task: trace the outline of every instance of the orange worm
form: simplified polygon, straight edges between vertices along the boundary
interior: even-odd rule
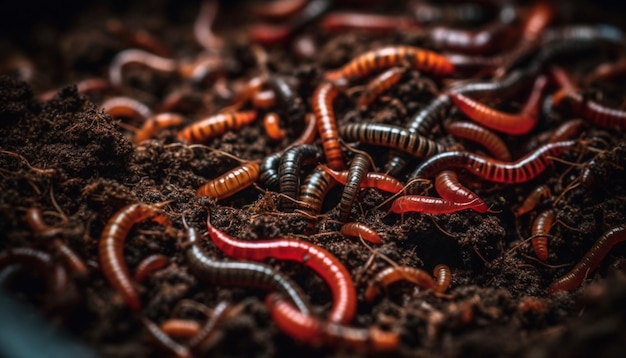
[[[367,241],[373,244],[381,244],[381,239],[379,234],[371,228],[363,223],[357,222],[352,222],[344,224],[339,231],[342,235],[351,237],[362,238]]]
[[[220,200],[231,196],[255,183],[259,177],[259,164],[255,162],[249,162],[241,165],[204,184],[197,189],[197,196],[205,196],[216,200]]]
[[[181,115],[174,113],[162,113],[152,116],[145,120],[143,125],[139,130],[135,132],[134,142],[137,143],[141,142],[150,138],[160,130],[180,125],[183,121],[183,117]]]
[[[541,212],[533,222],[532,233],[533,237],[531,241],[533,249],[538,258],[542,261],[546,261],[548,257],[548,235],[554,219],[555,213],[553,209],[549,209]]]
[[[217,114],[195,122],[181,130],[178,134],[178,140],[185,141],[191,143],[202,143],[222,135],[229,131],[236,131],[251,123],[256,119],[257,113],[256,111],[247,111],[243,112],[237,112],[225,114]]]

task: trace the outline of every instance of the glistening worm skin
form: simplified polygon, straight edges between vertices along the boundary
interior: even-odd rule
[[[369,282],[364,294],[365,299],[369,302],[373,302],[383,289],[396,282],[405,280],[410,282],[425,289],[431,289],[438,293],[443,293],[449,287],[450,281],[450,269],[445,265],[439,265],[435,268],[434,273],[437,277],[437,283],[430,274],[423,270],[408,266],[390,267],[381,271]]]
[[[555,213],[553,209],[547,209],[549,210],[542,211],[533,222],[532,233],[533,237],[531,241],[533,249],[538,258],[542,261],[546,261],[548,257],[548,237],[545,235],[548,235],[552,225],[554,219]]]
[[[328,320],[335,323],[346,323],[352,320],[356,312],[356,291],[350,274],[340,261],[333,255],[324,249],[308,242],[287,238],[253,241],[243,241],[230,236],[218,230],[210,224],[210,213],[207,219],[208,233],[217,247],[227,255],[234,258],[247,260],[260,261],[271,257],[280,260],[288,260],[302,263],[309,267],[319,274],[330,287],[333,297],[333,306]]]
[[[188,241],[185,243],[186,247],[185,252],[187,261],[191,270],[199,279],[213,284],[231,286],[242,286],[260,288],[272,292],[278,292],[284,295],[291,300],[294,305],[304,314],[310,314],[310,305],[301,289],[293,282],[279,272],[267,265],[261,263],[240,261],[219,261],[211,258],[207,254],[201,247],[200,239],[196,230],[192,227],[188,227]]]
[[[558,292],[571,290],[577,288],[590,273],[594,271],[611,249],[617,244],[626,240],[626,225],[621,225],[611,228],[606,232],[596,241],[592,247],[582,259],[570,272],[554,281],[548,288],[548,293],[553,294]]]
[[[503,161],[511,161],[512,157],[504,141],[493,132],[475,123],[462,121],[455,121],[445,125],[445,130],[451,135],[457,138],[465,139],[473,141],[484,147],[495,159]]]
[[[371,172],[367,172],[360,184],[360,188],[375,188],[385,192],[389,192],[395,194],[405,189],[402,183],[393,177],[382,173]],[[334,180],[343,185],[346,183],[348,175],[348,171],[343,171],[341,172],[330,169],[324,165],[320,165],[320,168],[330,175]]]
[[[334,100],[339,94],[338,89],[331,82],[326,82],[319,85],[313,94],[312,101],[312,105],[319,134],[322,141],[322,145],[327,162],[329,167],[336,170],[341,170],[345,168],[345,162],[343,158],[335,116],[334,110],[332,105]]]
[[[301,188],[298,206],[298,209],[306,214],[311,218],[319,215],[322,209],[323,201],[327,193],[336,183],[332,177],[319,166],[314,169],[314,170],[305,180]],[[315,220],[309,220],[313,223]]]
[[[357,222],[351,222],[343,225],[340,230],[340,233],[345,236],[349,236],[358,238],[362,238],[367,241],[373,244],[381,244],[381,239],[379,234],[371,228],[363,223]]]
[[[395,351],[399,344],[399,334],[391,332],[386,332],[374,327],[365,329],[351,327],[333,322],[323,322],[310,315],[305,315],[298,311],[286,301],[276,294],[271,294],[266,299],[266,304],[272,315],[273,320],[284,333],[297,340],[312,345],[320,345],[337,346],[367,352],[388,352]]]
[[[514,162],[505,162],[494,160],[484,156],[467,152],[447,152],[436,155],[423,162],[414,172],[411,178],[430,178],[439,172],[448,169],[466,169],[471,173],[483,179],[491,182],[507,184],[516,184],[526,182],[532,180],[544,171],[551,162],[550,157],[556,157],[566,151],[573,149],[577,146],[578,141],[572,140],[546,144]]]
[[[101,235],[99,243],[99,254],[100,267],[105,277],[111,286],[120,293],[123,298],[125,303],[132,309],[136,311],[140,309],[141,305],[138,293],[134,286],[127,266],[124,260],[123,250],[126,237],[134,224],[149,218],[163,225],[169,225],[169,221],[166,216],[158,211],[155,207],[141,203],[135,203],[126,206],[117,212],[110,218]]]
[[[554,95],[553,100],[553,106],[560,108],[567,108],[576,116],[580,116],[590,123],[601,128],[622,130],[626,130],[626,111],[622,111],[604,106],[599,103],[586,98],[579,91],[567,90],[561,90]]]
[[[435,188],[437,192],[443,199],[459,203],[474,203],[471,207],[474,211],[481,213],[487,212],[488,208],[484,201],[474,193],[468,189],[459,182],[458,177],[453,171],[445,170],[438,174],[435,181]]]
[[[370,163],[368,158],[364,154],[358,153],[354,157],[350,165],[339,205],[339,218],[343,223],[349,219],[350,213],[357,196],[359,188],[365,175],[370,168]]]
[[[300,186],[300,174],[301,168],[304,162],[316,162],[320,153],[318,147],[311,145],[299,145],[286,150],[280,159],[278,169],[279,185],[281,193],[293,199],[298,197]],[[280,206],[284,211],[291,212],[296,206],[294,201],[282,197],[280,201]]]
[[[452,213],[467,209],[473,209],[477,211],[474,207],[481,207],[485,203],[479,198],[470,202],[465,202],[461,203],[434,197],[415,195],[405,195],[394,200],[390,209],[392,213],[403,214],[409,212],[419,212],[431,214],[443,214]]]

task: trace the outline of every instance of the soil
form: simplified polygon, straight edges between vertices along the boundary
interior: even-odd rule
[[[124,86],[100,93],[80,94],[72,83],[91,77],[107,78],[110,61],[118,52],[134,46],[130,38],[110,31],[113,23],[121,23],[129,34],[143,29],[156,38],[174,58],[193,58],[201,52],[192,30],[199,3],[161,2],[71,6],[54,21],[40,8],[24,19],[27,31],[15,32],[0,43],[3,55],[0,86],[0,251],[28,246],[53,253],[48,243],[35,240],[25,218],[27,208],[40,207],[49,226],[60,229],[60,239],[78,253],[91,269],[87,280],[71,276],[66,294],[56,298],[41,286],[44,273],[3,273],[2,282],[11,296],[29,305],[53,325],[104,356],[131,357],[166,355],[148,336],[137,315],[132,313],[98,270],[98,239],[110,216],[131,202],[167,203],[164,209],[173,225],[169,230],[148,221],[135,226],[124,245],[124,257],[131,270],[145,257],[156,252],[168,256],[172,263],[140,284],[144,316],[158,323],[173,317],[203,320],[189,302],[211,307],[226,299],[242,311],[224,321],[206,356],[348,356],[372,354],[329,346],[312,348],[279,332],[263,303],[266,291],[244,288],[228,288],[204,284],[189,272],[179,241],[184,235],[182,218],[206,234],[206,218],[209,211],[214,225],[228,234],[246,240],[294,236],[322,246],[335,255],[353,275],[359,299],[355,327],[375,326],[400,333],[402,343],[394,355],[423,357],[492,356],[622,356],[626,340],[626,277],[624,273],[625,246],[616,246],[580,289],[548,296],[546,287],[571,269],[605,231],[626,222],[624,168],[626,164],[626,135],[622,132],[587,128],[584,135],[597,150],[568,152],[541,176],[523,185],[493,185],[468,177],[462,177],[494,210],[484,214],[466,210],[451,215],[389,214],[381,203],[391,196],[371,188],[360,191],[350,218],[367,224],[382,234],[384,244],[376,246],[339,235],[338,207],[340,186],[329,192],[313,234],[307,233],[307,217],[277,210],[279,194],[254,186],[220,202],[196,196],[197,187],[240,164],[222,151],[244,160],[260,160],[287,147],[302,131],[303,122],[288,126],[286,139],[274,142],[266,136],[261,121],[193,148],[176,141],[177,128],[160,131],[154,139],[134,144],[130,128],[141,124],[131,119],[112,118],[98,107],[107,97],[132,96],[155,110],[172,90],[187,90],[181,111],[187,124],[229,104],[232,84],[259,73],[253,50],[240,29],[251,19],[238,4],[222,7],[215,31],[229,40],[225,50],[239,65],[219,78],[196,84],[139,66],[124,70]],[[411,33],[394,33],[378,36],[351,33],[325,34],[311,24],[300,33],[312,37],[317,49],[314,57],[296,57],[289,43],[267,47],[269,72],[298,79],[298,91],[310,111],[309,99],[325,70],[336,68],[363,51],[387,44],[422,44]],[[366,110],[355,110],[356,95],[341,95],[334,104],[339,124],[367,121],[399,125],[436,95],[416,71],[408,71],[397,86]],[[393,285],[375,302],[367,304],[362,295],[368,282],[391,262],[431,270],[442,262],[452,267],[452,287],[441,297],[404,283]],[[267,262],[294,280],[307,293],[319,318],[327,316],[332,298],[324,281],[302,265],[272,259]],[[557,214],[549,241],[548,261],[538,261],[528,240],[533,219],[541,211],[554,206]],[[559,23],[585,23],[615,21],[613,14],[586,3],[560,9]],[[530,136],[506,138],[515,158],[523,155],[539,134],[548,131],[567,118],[556,113],[544,118]],[[513,212],[533,188],[546,183],[553,194],[529,214],[516,218]],[[592,61],[570,61],[566,64],[578,77],[608,58],[601,56]],[[597,94],[608,93],[616,107],[624,94],[623,88],[609,85],[590,88]],[[399,12],[399,4],[378,5],[369,1],[361,10],[389,13]],[[358,146],[370,153],[380,169],[387,159],[387,150]],[[591,186],[573,186],[587,167],[595,175]],[[204,248],[215,258],[225,257],[207,238]],[[59,88],[52,100],[40,101],[37,95]],[[508,104],[517,110],[526,94]],[[454,139],[439,132],[433,136],[450,143]],[[341,2],[339,8],[354,8],[355,2]],[[313,167],[304,166],[303,178]]]

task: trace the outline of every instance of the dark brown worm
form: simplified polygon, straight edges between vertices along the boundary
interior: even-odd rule
[[[279,178],[278,169],[282,153],[278,152],[266,157],[261,163],[259,170],[259,182],[263,185],[269,190],[273,191],[278,189],[279,185]]]
[[[316,146],[310,145],[301,145],[287,149],[280,159],[278,170],[280,192],[292,199],[297,199],[300,188],[300,176],[301,168],[304,163],[316,163],[321,151]],[[281,209],[290,213],[295,208],[295,204],[294,200],[285,199],[281,198],[280,203]]]
[[[310,314],[310,305],[301,289],[292,281],[272,267],[261,263],[241,261],[220,261],[212,258],[201,248],[201,241],[197,232],[193,227],[187,227],[188,239],[186,243],[185,255],[191,271],[201,280],[213,284],[231,286],[240,286],[260,288],[270,292],[279,292],[291,300],[295,306],[305,314]]]
[[[153,136],[160,130],[172,127],[178,126],[183,123],[183,118],[181,115],[174,113],[161,113],[150,117],[145,120],[143,125],[139,130],[135,132],[134,142],[137,143],[141,142],[150,138]]]
[[[396,282],[406,280],[424,289],[431,289],[438,293],[442,293],[449,287],[449,268],[444,265],[439,265],[434,273],[440,277],[443,285],[441,286],[434,280],[432,276],[425,271],[417,268],[406,266],[396,266],[387,268],[381,271],[369,282],[364,294],[366,301],[373,302],[383,289]],[[438,272],[443,269],[444,274]],[[446,271],[448,275],[445,275]]]
[[[514,211],[515,216],[520,216],[525,214],[531,211],[539,204],[540,200],[547,198],[551,196],[551,192],[549,188],[545,183],[536,187],[526,198],[522,203],[522,205]]]
[[[452,274],[450,269],[447,265],[439,264],[433,269],[433,273],[435,277],[437,286],[435,290],[439,293],[444,293],[450,287],[452,279]]]
[[[566,108],[571,111],[573,115],[582,117],[591,124],[604,129],[622,130],[626,130],[626,111],[623,111],[607,107],[595,101],[586,98],[579,91],[567,90],[561,90],[554,95],[553,100],[553,106],[559,108]]]
[[[143,120],[152,116],[152,111],[144,104],[130,97],[114,97],[106,100],[101,104],[101,108],[109,115],[114,118],[124,117],[125,118],[137,118]]]
[[[257,111],[246,111],[244,112],[237,112],[226,114],[217,114],[195,122],[181,130],[178,134],[178,140],[185,141],[191,143],[202,143],[214,138],[222,135],[229,131],[236,131],[251,123],[257,118]]]
[[[349,219],[350,213],[357,195],[360,186],[367,172],[371,166],[369,159],[366,155],[358,153],[354,157],[350,165],[339,205],[339,217],[340,221],[345,222]]]
[[[479,144],[485,148],[495,159],[503,161],[511,161],[512,157],[504,141],[493,132],[475,123],[463,121],[456,121],[445,124],[446,131],[451,135],[458,138],[470,140]]]
[[[460,152],[456,151],[443,153],[433,156],[421,164],[414,172],[411,177],[427,179],[432,177],[437,173],[443,170],[450,169],[465,169],[474,175],[491,182],[507,184],[514,184],[523,183],[532,180],[544,171],[551,163],[551,157],[558,157],[561,153],[576,148],[579,142],[571,140],[560,142],[545,144],[538,148],[534,151],[513,162],[504,162],[491,159],[487,157],[467,152]]]
[[[439,153],[445,152],[446,148],[442,145],[434,141],[424,137],[416,133],[411,133],[407,130],[399,127],[384,124],[366,123],[361,123],[357,124],[350,124],[343,126],[339,129],[339,133],[344,140],[351,142],[358,141],[364,144],[374,145],[388,147],[409,154],[418,158],[427,158]]]
[[[548,143],[552,143],[565,140],[574,139],[583,129],[586,122],[582,119],[578,118],[566,121],[560,124],[552,133],[548,139]]]
[[[363,223],[357,222],[352,222],[344,224],[339,231],[342,235],[351,237],[362,238],[367,241],[373,244],[381,244],[381,239],[379,234],[371,228]]]
[[[318,132],[322,141],[322,144],[328,165],[331,169],[342,170],[345,168],[345,162],[343,158],[333,106],[333,102],[339,93],[337,88],[331,82],[324,82],[318,86],[313,94],[312,101],[312,106],[315,116]]]
[[[365,89],[359,98],[357,103],[359,107],[367,107],[377,99],[382,94],[398,83],[405,71],[405,69],[400,67],[393,67],[380,74],[368,83]]]
[[[173,356],[179,358],[191,358],[191,353],[188,348],[178,343],[172,339],[164,332],[163,332],[159,326],[147,318],[142,316],[141,321],[144,326],[152,339],[159,345],[161,349],[167,351]]]
[[[435,182],[435,188],[437,192],[443,199],[458,203],[472,203],[471,209],[480,213],[484,213],[488,211],[488,207],[481,198],[460,183],[457,174],[449,170],[444,170],[437,175]]]
[[[134,203],[126,206],[118,211],[110,218],[101,235],[98,254],[99,256],[100,268],[109,284],[123,297],[125,303],[132,309],[136,311],[140,310],[141,306],[139,296],[131,278],[123,256],[124,243],[129,232],[134,224],[149,218],[163,225],[169,225],[169,219],[154,207],[146,204],[138,203]]]
[[[123,68],[130,64],[140,64],[157,71],[164,73],[174,73],[178,68],[178,64],[175,60],[155,55],[140,49],[129,49],[119,52],[114,58],[109,67],[109,81],[114,86],[121,86],[123,82],[122,72]]]
[[[314,169],[314,170],[305,180],[300,191],[298,209],[306,214],[311,218],[315,217],[321,213],[323,201],[326,195],[335,184],[335,180],[319,166]]]
[[[273,320],[283,332],[298,341],[315,346],[322,345],[342,347],[365,352],[392,352],[397,350],[400,338],[397,333],[383,331],[375,327],[364,329],[351,327],[331,322],[323,322],[311,315],[304,315],[278,295],[272,294],[266,298],[266,304],[272,315]]]
[[[566,291],[574,289],[581,285],[585,278],[596,269],[607,254],[615,245],[626,240],[626,225],[621,225],[612,228],[607,231],[596,241],[592,247],[582,259],[570,272],[554,281],[548,288],[548,293],[553,294],[562,291]]]
[[[153,254],[148,256],[138,263],[135,269],[134,280],[138,283],[142,283],[151,275],[155,272],[169,265],[170,261],[168,257],[160,254]]]
[[[541,261],[546,261],[548,257],[548,235],[554,220],[555,214],[554,210],[549,209],[541,212],[535,219],[532,226],[532,237],[531,241],[534,252]]]
[[[255,162],[249,162],[241,165],[204,184],[197,189],[197,196],[205,196],[216,200],[220,200],[231,196],[255,183],[259,177],[259,164]]]
[[[326,80],[340,83],[347,82],[366,77],[372,72],[385,69],[407,63],[415,69],[438,76],[442,76],[451,75],[454,71],[454,66],[444,57],[432,51],[417,47],[403,46],[400,45],[396,46],[388,46],[370,51],[358,56],[338,70],[327,72],[325,76]]]
[[[394,177],[385,174],[373,172],[367,172],[360,184],[360,188],[373,188],[392,193],[398,193],[404,189],[404,185]],[[340,184],[345,185],[348,175],[348,171],[344,171],[340,172],[332,170],[324,165],[319,166]]]
[[[364,33],[371,35],[378,35],[396,32],[404,30],[411,30],[419,27],[413,18],[406,16],[397,16],[373,14],[350,12],[333,12],[326,15],[321,21],[320,27],[326,32],[331,33],[355,32]]]

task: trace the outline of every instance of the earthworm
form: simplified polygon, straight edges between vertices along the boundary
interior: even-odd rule
[[[454,71],[454,67],[444,56],[440,55],[435,52],[421,48],[400,45],[396,46],[387,46],[370,51],[358,56],[347,64],[339,69],[327,72],[325,76],[325,80],[336,82],[351,81],[365,77],[373,72],[404,64],[405,62],[411,65],[414,69],[438,76],[442,76],[451,75]]]
[[[548,293],[553,294],[558,292],[571,290],[580,286],[587,276],[597,268],[603,259],[614,246],[619,243],[626,240],[626,225],[621,225],[612,228],[607,231],[596,241],[592,247],[582,259],[570,272],[554,281],[548,288]]]
[[[252,96],[251,101],[252,106],[256,109],[267,109],[276,105],[277,101],[276,96],[273,90],[269,89],[264,89],[257,92]]]
[[[437,286],[434,290],[439,293],[444,293],[448,289],[451,284],[452,276],[450,268],[444,264],[439,264],[433,269],[433,273],[435,277],[435,281]]]
[[[114,97],[106,100],[101,104],[101,108],[114,119],[120,117],[146,119],[152,116],[152,111],[144,104],[130,97]]]
[[[445,117],[451,105],[450,96],[444,93],[439,95],[423,108],[414,115],[407,125],[409,132],[414,132],[426,137],[430,136],[433,128]]]
[[[390,209],[392,213],[402,214],[410,212],[419,212],[431,214],[443,214],[452,213],[467,209],[475,209],[475,207],[480,207],[485,204],[479,198],[473,201],[461,203],[434,197],[415,195],[406,195],[397,198],[394,200]]]
[[[272,267],[261,263],[241,261],[220,261],[212,258],[201,248],[201,241],[197,232],[193,227],[187,227],[188,238],[186,243],[185,256],[190,269],[200,280],[219,285],[252,287],[259,288],[272,292],[279,292],[289,298],[299,310],[306,314],[310,314],[310,305],[301,289],[295,283]]]
[[[453,53],[445,53],[444,55],[454,66],[456,73],[467,76],[479,74],[484,75],[489,75],[494,74],[499,67],[503,65],[504,60],[502,56],[491,56],[469,55]]]
[[[509,34],[509,25],[497,20],[496,22],[485,25],[480,28],[475,30],[471,30],[451,28],[447,26],[435,26],[428,29],[426,35],[429,41],[438,48],[450,51],[466,54],[473,54],[490,55],[495,52],[499,51]]]
[[[597,102],[584,97],[579,91],[565,90],[560,90],[553,96],[553,106],[559,108],[566,108],[570,110],[573,115],[581,117],[591,124],[601,128],[622,130],[626,129],[626,111],[623,111],[607,107]]]
[[[280,126],[280,116],[274,112],[269,112],[264,117],[263,124],[265,131],[269,138],[275,141],[279,141],[285,138],[286,134],[284,130]]]
[[[131,278],[123,256],[124,242],[129,232],[134,224],[150,218],[154,221],[162,225],[169,226],[169,219],[155,207],[141,203],[134,203],[126,206],[118,211],[110,218],[101,235],[98,252],[99,257],[100,267],[106,279],[113,288],[119,292],[127,305],[135,311],[139,310],[141,306],[139,296]]]
[[[271,19],[282,19],[291,16],[306,5],[307,0],[274,0],[270,2],[256,3],[254,2],[246,6],[255,15]]]
[[[147,318],[142,316],[141,321],[144,326],[152,339],[159,344],[160,348],[168,352],[174,356],[178,358],[187,358],[192,356],[188,348],[178,343],[172,339],[164,332],[163,332],[159,326]]]
[[[141,128],[135,132],[134,141],[135,143],[139,143],[152,137],[156,133],[160,130],[180,125],[183,121],[183,117],[179,114],[173,113],[160,113],[146,119],[143,124]]]
[[[283,77],[274,75],[267,80],[268,84],[275,94],[277,102],[281,104],[284,108],[288,110],[292,110],[297,107],[302,105],[302,100],[299,96],[297,92],[289,82]]]
[[[558,86],[561,89],[571,90],[575,90],[579,88],[575,81],[570,74],[565,71],[562,67],[554,65],[555,66],[550,66],[549,71],[550,71],[550,75],[553,80]]]
[[[330,287],[333,297],[333,305],[329,317],[329,321],[337,323],[346,323],[352,320],[356,311],[356,293],[351,276],[342,263],[333,255],[324,249],[309,242],[288,238],[252,241],[243,241],[230,236],[214,228],[210,223],[210,213],[207,218],[207,224],[208,232],[214,243],[222,252],[233,258],[260,261],[270,257],[280,260],[286,260],[299,262],[309,267],[318,273]]]
[[[259,182],[263,184],[266,188],[270,190],[274,190],[278,189],[279,185],[279,179],[278,168],[282,154],[280,151],[264,158],[260,165],[259,172]]]
[[[512,157],[504,141],[493,132],[475,123],[463,121],[453,121],[444,125],[447,133],[457,138],[466,139],[477,143],[484,147],[495,159],[503,161],[511,161]]]
[[[128,49],[118,53],[114,58],[109,67],[109,81],[114,86],[121,86],[123,83],[122,72],[123,68],[130,64],[140,64],[156,71],[168,74],[176,72],[178,68],[178,63],[174,60],[169,58],[163,57],[138,49]]]
[[[316,162],[320,153],[318,147],[311,145],[302,145],[288,148],[281,157],[279,162],[278,171],[280,192],[290,198],[295,199],[298,197],[300,186],[300,175],[302,164],[307,163]],[[295,208],[295,204],[293,200],[285,199],[281,198],[280,203],[281,208],[285,211],[290,212]]]
[[[257,118],[257,111],[245,111],[243,112],[223,113],[210,116],[195,122],[181,130],[178,134],[178,140],[185,141],[191,143],[202,143],[214,138],[222,135],[229,131],[236,131],[251,123]]]
[[[404,189],[404,185],[399,181],[393,177],[382,173],[371,172],[367,172],[360,184],[360,187],[365,188],[373,188],[392,193],[398,193]],[[343,185],[347,182],[348,171],[344,171],[340,172],[332,170],[324,165],[320,165],[320,168],[330,175],[334,180]]]
[[[328,33],[342,33],[352,31],[363,33],[370,35],[376,35],[392,33],[399,31],[415,29],[419,27],[414,19],[408,16],[398,16],[374,14],[350,12],[333,12],[326,15],[321,21],[320,26],[322,30]]]
[[[410,11],[419,24],[426,25],[437,23],[445,23],[453,25],[478,25],[484,23],[495,15],[495,6],[485,6],[494,4],[474,3],[457,3],[451,4],[426,2],[419,0],[410,2]]]
[[[339,133],[343,139],[350,142],[354,141],[358,141],[364,144],[374,145],[388,147],[409,154],[418,158],[426,158],[439,153],[445,152],[446,148],[440,144],[416,133],[412,133],[405,129],[391,125],[372,123],[359,123],[357,124],[348,124],[339,128]]]
[[[282,331],[294,339],[312,345],[321,345],[336,346],[368,352],[388,352],[395,351],[399,344],[399,337],[397,333],[383,331],[375,327],[365,329],[346,326],[340,323],[332,322],[323,322],[311,315],[305,315],[298,311],[286,301],[276,294],[270,294],[266,299],[266,304],[271,313],[273,320]]]
[[[359,107],[368,107],[373,102],[382,94],[398,83],[405,71],[405,69],[398,67],[392,67],[379,75],[369,82],[359,98],[357,103]]]
[[[315,90],[312,97],[312,106],[315,116],[318,132],[322,141],[322,145],[327,162],[329,167],[336,170],[341,170],[345,168],[345,164],[341,148],[334,110],[332,105],[334,100],[339,93],[337,88],[331,82],[323,82]]]
[[[166,334],[170,336],[187,338],[191,337],[195,335],[199,332],[201,327],[199,323],[193,320],[187,319],[169,319],[160,323],[160,329]]]
[[[532,7],[529,12],[521,33],[522,41],[529,42],[533,42],[539,39],[542,33],[552,20],[555,15],[554,7],[546,2],[542,1],[537,1]]]
[[[304,144],[311,144],[314,140],[316,136],[317,132],[317,125],[315,115],[311,113],[305,114],[305,127],[300,136],[291,144],[294,146]]]
[[[162,269],[170,264],[170,259],[166,256],[159,254],[153,254],[148,256],[139,262],[135,269],[134,277],[134,281],[138,283],[142,283],[151,275],[155,272]]]
[[[379,234],[371,228],[363,223],[357,222],[350,222],[345,224],[341,226],[340,232],[342,235],[351,237],[362,238],[367,241],[373,244],[381,244],[381,239]]]
[[[484,213],[488,211],[488,208],[484,201],[474,193],[460,183],[456,173],[450,170],[444,170],[437,175],[435,182],[435,188],[437,192],[443,199],[458,203],[473,203],[472,209],[480,213]]]
[[[255,162],[248,162],[228,171],[220,176],[205,183],[197,189],[197,196],[205,196],[216,200],[220,200],[229,197],[250,186],[256,182],[259,177],[259,164]]]
[[[197,43],[210,53],[215,52],[221,49],[223,45],[223,40],[214,34],[212,28],[219,9],[219,2],[212,0],[203,0],[196,19],[194,23],[194,33]]]
[[[364,293],[365,300],[370,303],[373,302],[383,289],[396,282],[405,280],[425,289],[431,289],[437,292],[439,287],[430,274],[423,270],[417,268],[406,266],[393,266],[380,271],[369,283]]]
[[[359,153],[354,156],[351,162],[339,205],[339,218],[343,223],[349,219],[350,213],[357,195],[359,187],[365,175],[371,167],[369,159],[366,155]]]
[[[541,212],[535,219],[532,226],[532,237],[531,241],[533,249],[537,257],[542,261],[546,261],[548,257],[548,235],[554,220],[555,214],[554,210],[550,209]]]
[[[572,139],[576,137],[582,130],[586,122],[582,119],[578,118],[566,121],[560,124],[557,128],[553,130],[548,140],[549,143]]]
[[[539,204],[540,200],[547,198],[551,196],[551,192],[549,188],[546,184],[542,184],[533,189],[525,199],[522,203],[520,207],[514,211],[515,216],[520,216],[525,214],[531,211]]]
[[[532,88],[529,96],[527,100],[522,108],[520,113],[528,116],[532,118],[537,118],[540,110],[542,98],[545,91],[549,83],[548,79],[545,75],[540,75],[535,81]]]
[[[200,354],[206,350],[206,346],[210,341],[219,326],[231,313],[233,308],[227,301],[220,301],[213,310],[211,317],[207,319],[205,323],[201,328],[199,332],[189,340],[188,345],[191,350]]]
[[[300,191],[298,209],[306,214],[310,217],[314,217],[320,214],[325,196],[332,188],[336,183],[334,179],[318,165],[313,171],[305,180]]]
[[[547,168],[551,162],[550,158],[559,156],[563,152],[574,149],[580,142],[573,140],[545,144],[514,162],[505,162],[492,159],[487,157],[472,153],[455,151],[438,154],[424,161],[413,173],[411,178],[430,178],[442,170],[458,168],[467,170],[471,173],[483,179],[491,182],[507,184],[516,184],[526,182],[535,178]]]
[[[10,249],[0,252],[0,271],[12,265],[18,265],[23,266],[31,270],[46,274],[50,273],[50,269],[53,265],[52,259],[51,255],[42,251],[36,249],[24,247]]]

